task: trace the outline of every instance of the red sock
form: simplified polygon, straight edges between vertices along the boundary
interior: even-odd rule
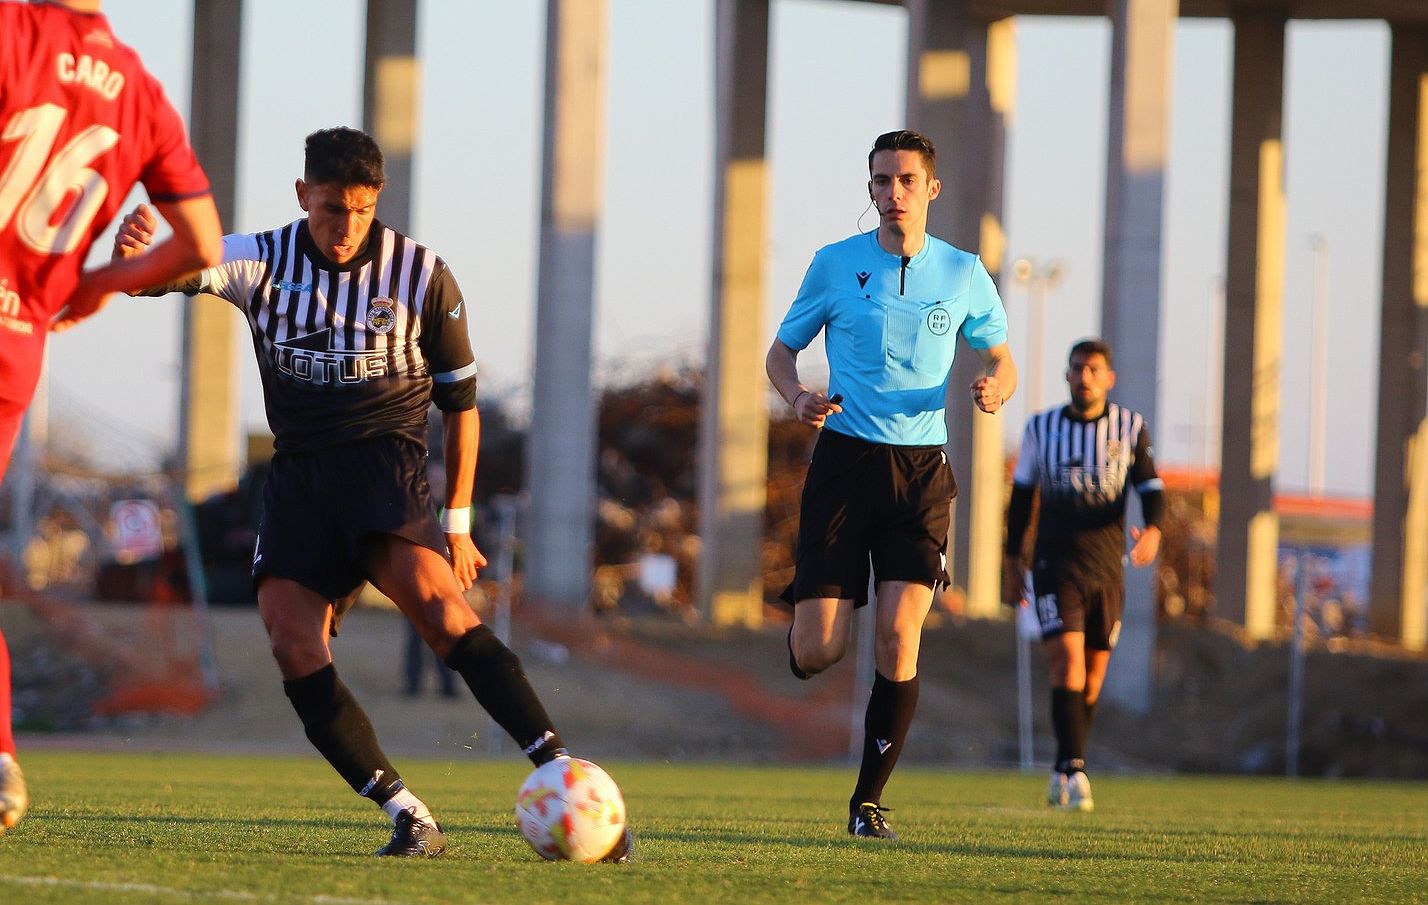
[[[0,754],[17,755],[13,736],[11,700],[11,678],[9,652],[4,639],[3,632],[0,632]]]

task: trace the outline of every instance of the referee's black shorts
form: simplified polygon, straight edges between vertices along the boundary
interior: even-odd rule
[[[787,604],[814,598],[852,599],[859,608],[867,603],[870,559],[876,581],[906,581],[934,588],[949,582],[945,567],[951,502],[956,494],[956,483],[942,446],[903,446],[875,443],[824,429],[816,444],[803,490],[793,581],[780,596]]]
[[[441,530],[426,475],[426,451],[418,444],[391,435],[311,452],[280,454],[274,458],[264,491],[264,506],[252,568],[255,588],[265,575],[290,579],[335,602],[340,617],[369,578],[363,559],[363,542],[375,535],[389,533],[449,557],[445,536]]]

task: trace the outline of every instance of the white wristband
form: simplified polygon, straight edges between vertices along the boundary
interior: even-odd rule
[[[455,509],[442,509],[439,516],[439,524],[445,534],[470,534],[471,512],[470,507]]]

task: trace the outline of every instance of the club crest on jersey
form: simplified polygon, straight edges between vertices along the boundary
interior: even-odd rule
[[[926,320],[929,331],[935,335],[941,336],[946,334],[949,330],[951,325],[951,318],[949,313],[945,308],[935,307],[929,313]]]
[[[367,326],[374,332],[378,334],[388,334],[394,329],[396,322],[394,306],[395,302],[388,298],[376,298],[370,304],[367,312],[366,319]]]
[[[1106,447],[1106,455],[1108,460],[1113,460],[1120,457],[1122,450],[1122,444],[1117,440],[1108,440]]]

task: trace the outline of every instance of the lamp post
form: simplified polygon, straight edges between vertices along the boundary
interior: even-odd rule
[[[1058,258],[1041,264],[1036,258],[1021,257],[1014,262],[1012,270],[1015,281],[1028,295],[1028,346],[1027,359],[1028,383],[1027,405],[1029,413],[1041,409],[1043,384],[1044,323],[1046,300],[1051,290],[1055,288],[1064,276],[1064,265]]]
[[[1042,397],[1045,305],[1048,294],[1060,281],[1065,272],[1061,260],[1053,260],[1039,266],[1035,258],[1022,257],[1013,262],[1012,272],[1016,283],[1026,292],[1028,300],[1027,403],[1029,414],[1041,409]],[[1034,745],[1032,719],[1030,645],[1037,635],[1034,631],[1028,632],[1024,620],[1031,612],[1024,607],[1018,613],[1016,631],[1016,662],[1018,693],[1018,741],[1020,766],[1023,772],[1032,771]]]
[[[1322,496],[1325,488],[1325,454],[1327,421],[1326,412],[1328,381],[1328,273],[1329,243],[1323,235],[1313,233],[1309,238],[1313,258],[1310,377],[1310,416],[1308,452],[1308,482],[1310,491],[1316,496]]]

